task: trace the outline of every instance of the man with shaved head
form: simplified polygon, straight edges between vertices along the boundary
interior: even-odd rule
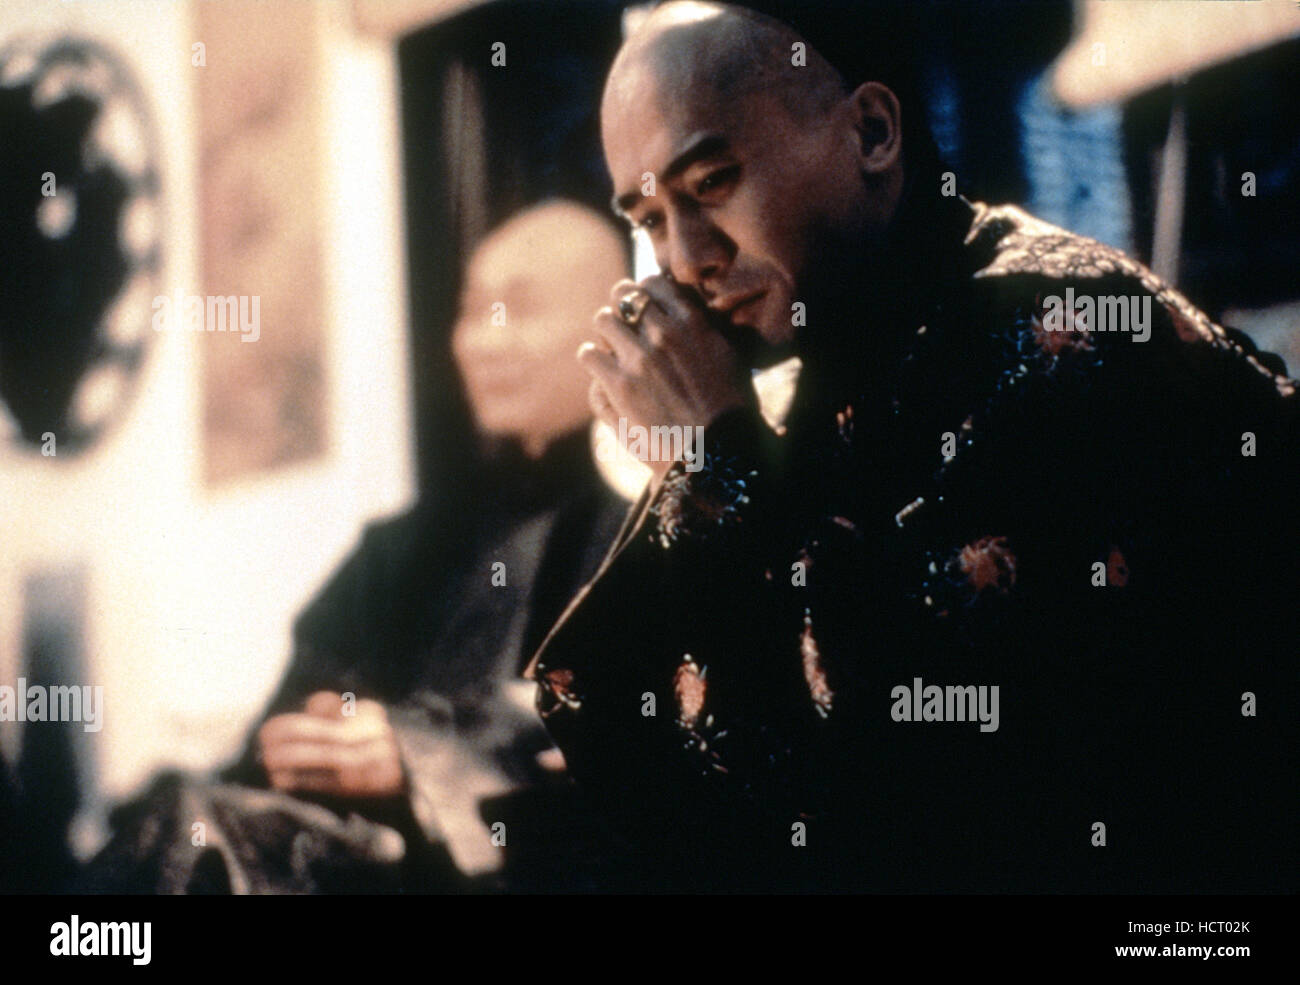
[[[533,659],[541,712],[575,776],[636,843],[647,888],[1106,891],[1265,889],[1285,884],[1295,839],[1284,808],[1295,708],[1296,562],[1297,395],[1282,363],[1208,318],[1132,258],[1007,207],[971,202],[952,193],[890,48],[904,49],[873,5],[853,5],[854,28],[823,18],[850,5],[675,3],[658,5],[628,37],[610,71],[600,112],[617,211],[652,244],[660,274],[614,284],[579,352],[596,414],[623,433],[702,434],[699,460],[645,444],[654,477],[607,557]],[[758,412],[749,374],[793,354],[802,364],[791,410],[775,429]]]

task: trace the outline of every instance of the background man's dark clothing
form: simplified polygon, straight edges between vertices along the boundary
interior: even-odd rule
[[[412,891],[579,890],[599,888],[610,852],[605,831],[594,827],[567,777],[542,770],[534,756],[551,745],[532,708],[510,697],[512,677],[531,699],[531,689],[518,677],[524,662],[578,585],[591,575],[625,512],[625,505],[602,483],[593,466],[585,429],[556,442],[539,461],[530,461],[514,445],[499,446],[459,495],[368,527],[359,546],[296,621],[292,662],[264,717],[302,709],[309,694],[323,690],[381,701],[393,725],[408,780],[409,796],[371,800],[289,795],[250,789],[268,786],[254,731],[243,754],[214,787],[165,776],[144,800],[120,812],[122,833],[93,867],[92,889],[164,887],[166,891]],[[504,853],[505,869],[460,872],[467,859],[448,849],[449,838],[464,844],[467,827],[480,852]],[[192,817],[203,817],[212,829],[210,859],[187,847]],[[505,824],[505,848],[490,846],[487,830],[497,820]],[[385,829],[397,830],[407,843],[399,864]],[[132,872],[149,886],[123,886]]]
[[[856,322],[809,303],[795,406],[777,435],[751,410],[732,411],[707,428],[705,469],[672,474],[653,502],[643,500],[599,573],[551,634],[535,661],[544,717],[576,776],[656,861],[646,880],[682,888],[849,888],[891,891],[1235,891],[1295,887],[1295,666],[1297,627],[1297,395],[1280,362],[1215,324],[1129,257],[1005,207],[910,201],[881,260],[847,287],[860,292]],[[984,733],[977,722],[895,721],[894,687],[999,686],[1000,724]],[[1149,342],[1068,316],[1062,332],[1045,328],[1049,297],[1070,287],[1079,295],[1151,298]]]
[[[446,501],[423,503],[400,517],[370,525],[359,546],[299,617],[294,628],[294,656],[266,715],[299,709],[314,689],[345,690],[393,704],[426,687],[447,694],[476,695],[490,689],[484,674],[504,661],[503,669],[518,671],[583,577],[593,571],[623,515],[623,504],[603,485],[592,464],[586,429],[558,441],[539,461],[530,461],[512,444],[497,449],[463,488]],[[505,563],[505,586],[493,585],[494,562]]]
[[[0,755],[0,844],[7,846],[25,846],[25,837],[21,842],[23,818],[20,809],[20,798],[15,784],[11,778],[9,768],[4,758]],[[22,888],[24,881],[12,853],[6,851],[6,857],[0,861],[0,891],[12,892]]]
[[[566,778],[546,774],[534,756],[551,745],[534,712],[510,699],[509,686],[575,589],[593,573],[626,508],[596,475],[586,428],[558,442],[537,462],[527,460],[515,445],[499,447],[454,503],[425,506],[394,520],[370,527],[359,548],[296,622],[292,664],[265,717],[301,708],[307,696],[315,690],[349,691],[384,702],[398,739],[410,787],[410,804],[370,805],[364,813],[393,824],[407,836],[408,844],[437,846],[460,833],[441,830],[449,825],[506,823],[510,889],[585,888],[578,873],[558,868],[563,857],[571,867],[581,857],[546,843],[568,822],[576,848],[586,828]],[[265,784],[253,739],[230,779]],[[542,787],[551,793],[543,806],[524,787]]]

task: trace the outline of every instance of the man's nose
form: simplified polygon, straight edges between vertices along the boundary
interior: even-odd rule
[[[495,310],[484,310],[462,320],[453,334],[453,345],[467,353],[481,356],[494,354],[507,347],[510,340],[511,327],[509,320],[511,313],[508,306],[504,306]]]
[[[685,210],[669,218],[666,247],[667,257],[659,257],[660,268],[670,271],[677,281],[701,289],[718,278],[734,255],[734,245],[721,229],[698,211]]]

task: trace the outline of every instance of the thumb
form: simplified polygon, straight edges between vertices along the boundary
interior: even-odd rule
[[[312,716],[330,719],[342,718],[342,698],[339,693],[326,691],[319,691],[312,694],[307,700],[305,707],[305,713]]]

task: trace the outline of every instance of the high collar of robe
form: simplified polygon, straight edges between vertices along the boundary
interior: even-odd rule
[[[846,272],[835,276],[820,298],[809,300],[806,325],[801,331],[798,353],[803,362],[805,386],[817,381],[841,390],[845,386],[857,389],[887,382],[905,353],[909,339],[980,265],[964,243],[976,212],[961,196],[945,196],[939,174],[927,171],[908,180],[898,210],[881,243],[863,250],[861,256],[842,266]]]
[[[562,505],[587,487],[594,475],[589,439],[589,427],[585,422],[582,427],[555,439],[540,457],[531,458],[517,440],[500,438],[484,439],[481,457],[466,485],[466,494],[476,507],[490,506],[497,514],[523,516]]]

